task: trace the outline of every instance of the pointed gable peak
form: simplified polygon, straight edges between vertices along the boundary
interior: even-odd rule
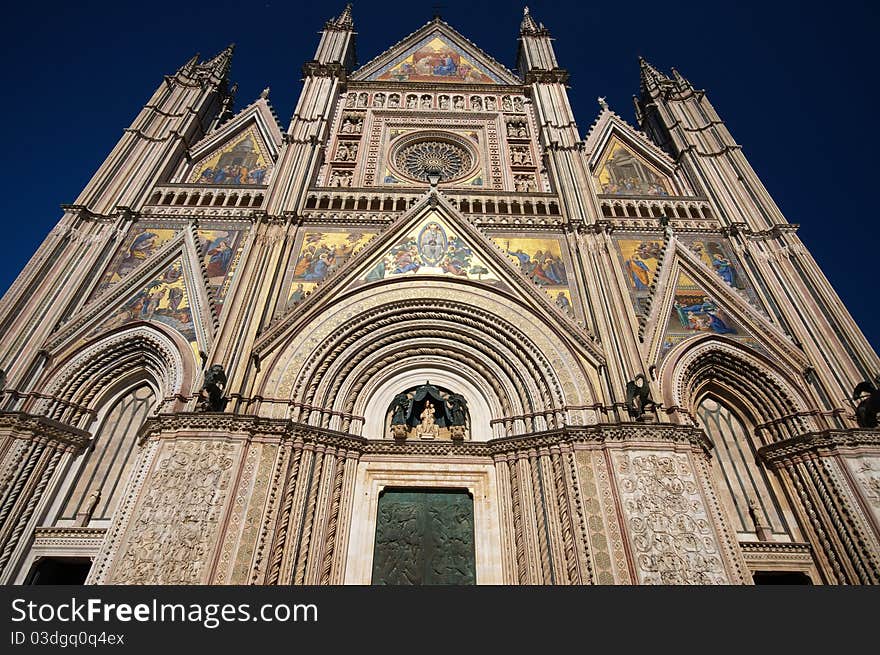
[[[524,6],[523,17],[520,28],[520,34],[523,36],[549,36],[549,32],[542,23],[537,22],[531,14],[528,6]]]
[[[354,28],[352,13],[352,4],[348,3],[342,12],[338,17],[330,19],[326,24],[325,29],[349,30],[353,30]]]
[[[208,70],[218,77],[225,77],[228,73],[231,66],[232,58],[236,44],[232,43],[212,58],[200,64],[200,68]]]
[[[662,72],[650,63],[643,57],[639,55],[640,75],[640,90],[643,92],[656,88],[673,84],[673,82],[666,74]]]
[[[475,84],[521,84],[519,78],[442,19],[436,17],[363,66],[351,76],[351,80],[366,81],[454,83]]]

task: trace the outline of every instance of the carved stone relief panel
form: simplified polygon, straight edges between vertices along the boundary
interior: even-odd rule
[[[849,457],[845,459],[852,476],[858,486],[858,490],[872,511],[874,520],[880,525],[880,456]]]
[[[236,444],[204,440],[176,440],[162,443],[120,547],[109,582],[119,584],[205,584],[207,580],[222,517],[226,506],[230,483],[240,446]]]
[[[639,584],[728,584],[732,582],[725,568],[717,534],[687,454],[642,450],[612,453],[612,460],[617,478],[621,503]]]

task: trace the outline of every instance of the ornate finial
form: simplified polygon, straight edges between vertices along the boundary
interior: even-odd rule
[[[542,31],[530,13],[529,9],[526,5],[524,8],[523,18],[521,24],[521,34],[532,35],[537,35]]]
[[[263,99],[268,99],[270,91],[270,87],[266,86],[260,94],[260,98]]]
[[[608,110],[609,108],[605,96],[601,96],[597,98],[597,101],[600,106],[603,110]]]

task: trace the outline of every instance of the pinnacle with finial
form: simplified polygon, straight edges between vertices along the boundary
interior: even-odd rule
[[[520,33],[526,35],[533,35],[538,34],[541,29],[535,21],[530,12],[528,6],[524,6],[523,16]]]
[[[353,28],[352,4],[348,3],[345,7],[343,11],[339,16],[334,22],[336,26],[340,27],[349,28]]]
[[[262,99],[268,99],[270,91],[270,87],[266,86],[268,87],[264,88],[259,97]]]

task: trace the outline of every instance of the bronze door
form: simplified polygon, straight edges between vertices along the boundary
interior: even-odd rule
[[[407,490],[385,490],[379,498],[375,546],[374,550],[372,583],[378,585],[475,585],[475,566],[473,500],[467,491],[461,490],[431,490],[427,491]]]

